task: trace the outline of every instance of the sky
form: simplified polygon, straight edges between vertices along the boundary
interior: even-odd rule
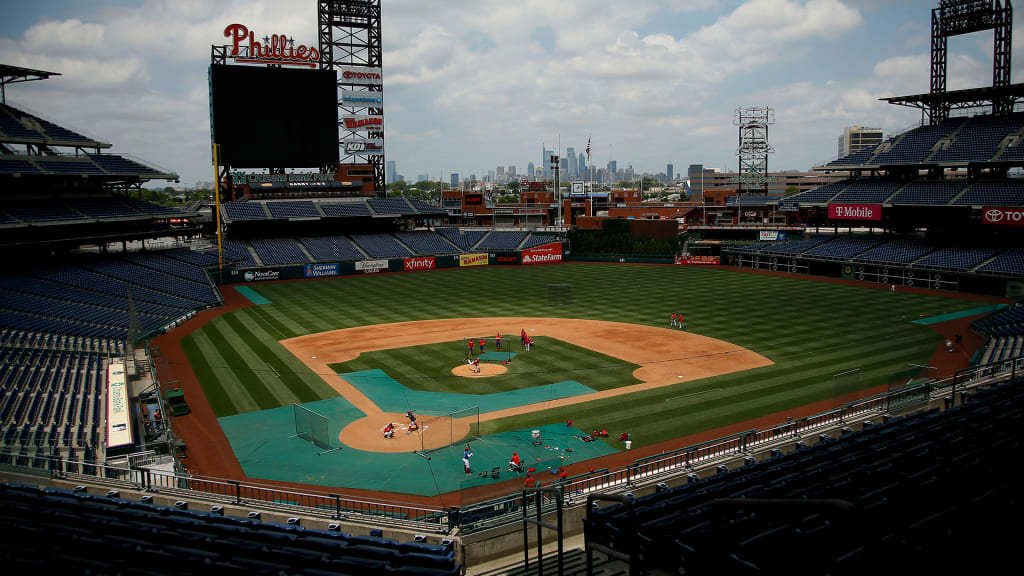
[[[844,126],[859,124],[897,133],[920,121],[919,111],[878,102],[881,97],[928,92],[930,12],[937,0],[555,0],[382,0],[382,23],[386,156],[409,181],[426,172],[433,179],[453,173],[482,175],[502,164],[524,172],[529,161],[540,165],[542,146],[583,151],[590,139],[592,163],[604,167],[611,158],[640,172],[662,173],[670,162],[679,174],[691,163],[735,171],[738,133],[732,119],[738,107],[771,106],[776,114],[768,136],[774,150],[768,170],[805,170],[837,157],[837,139]],[[317,44],[316,1],[210,0],[37,0],[0,3],[0,63],[62,73],[49,80],[8,86],[7,101],[114,145],[113,152],[130,154],[180,174],[182,186],[214,179],[210,150],[208,71],[211,45],[229,43],[223,32],[228,25],[241,22],[258,35],[287,34],[299,44]],[[991,85],[992,31],[950,39],[947,89]],[[1019,39],[1012,56],[1014,81],[1018,81],[1024,57]],[[283,105],[302,106],[301,94]],[[1020,23],[1013,36],[1024,40]]]

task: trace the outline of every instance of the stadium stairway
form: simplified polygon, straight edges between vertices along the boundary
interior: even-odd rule
[[[629,572],[629,567],[624,563],[614,560],[598,552],[593,555],[593,571],[588,573],[587,568],[586,550],[582,547],[576,547],[572,549],[564,551],[562,559],[562,571],[559,571],[558,555],[556,551],[544,554],[542,561],[543,571],[539,570],[536,555],[531,553],[529,567],[524,567],[522,554],[492,562],[477,568],[468,567],[466,572],[467,576],[626,576]]]

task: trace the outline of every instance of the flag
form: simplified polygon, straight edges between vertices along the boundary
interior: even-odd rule
[[[588,162],[589,164],[590,158],[591,142],[591,138],[592,137],[588,136],[588,141],[586,149],[586,153]]]

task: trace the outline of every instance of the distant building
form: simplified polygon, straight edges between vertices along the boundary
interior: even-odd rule
[[[459,183],[459,174],[457,173],[451,173],[450,176],[450,187],[454,189],[458,187]]]
[[[513,178],[517,177],[517,167],[514,165],[509,165],[507,171],[508,176],[509,178]]]
[[[876,128],[863,127],[858,125],[844,127],[843,133],[838,137],[838,157],[842,158],[863,149],[876,146],[882,142],[884,137],[882,129]]]
[[[427,173],[422,173],[417,176],[417,182],[428,181],[430,180],[429,174]]]
[[[674,180],[674,165],[672,164],[667,164],[666,174],[668,182],[673,182]]]
[[[393,161],[386,161],[386,184],[390,184],[394,183],[397,179],[397,175],[396,162],[392,160]]]
[[[577,162],[574,147],[568,147],[566,150],[566,158],[567,162],[565,167],[567,168],[569,178],[574,179],[578,177]]]
[[[590,179],[587,168],[586,159],[585,155],[581,152],[578,156],[577,163],[577,172],[578,176],[582,179]]]
[[[529,162],[527,168],[527,178],[532,179],[534,178],[536,173],[536,169],[534,164],[533,162]]]

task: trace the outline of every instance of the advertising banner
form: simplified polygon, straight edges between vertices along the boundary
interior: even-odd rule
[[[435,257],[421,257],[417,258],[405,258],[403,262],[403,269],[406,271],[435,269],[436,265]]]
[[[552,243],[522,251],[522,265],[558,262],[563,262],[562,243]]]
[[[382,85],[382,72],[381,68],[373,68],[357,66],[335,66],[339,84],[360,85]]]
[[[346,116],[342,117],[342,125],[347,130],[353,132],[380,131],[383,130],[383,116],[354,115],[352,116]]]
[[[785,212],[798,212],[800,209],[799,202],[779,202],[777,206],[778,211]]]
[[[774,241],[778,240],[779,233],[776,231],[760,231],[759,234],[759,241]]]
[[[1017,226],[1024,226],[1024,207],[983,207],[982,211],[983,219],[983,223],[988,225]]]
[[[267,281],[280,279],[280,269],[258,269],[256,270],[246,270],[243,274],[243,279],[247,282]]]
[[[107,425],[106,444],[108,448],[133,444],[133,437],[129,419],[130,406],[124,362],[113,362],[108,365],[107,372]]]
[[[721,256],[676,256],[676,264],[685,265],[721,265]]]
[[[379,153],[383,153],[384,147],[383,140],[379,139],[372,139],[370,140],[344,140],[346,154],[364,154],[368,153],[372,154]]]
[[[388,260],[365,260],[355,262],[355,269],[357,273],[367,274],[376,273],[388,270]]]
[[[515,253],[503,253],[495,255],[494,262],[499,265],[517,265],[520,263],[519,259],[519,255]]]
[[[316,278],[323,277],[338,276],[340,272],[338,263],[333,263],[329,264],[309,264],[304,266],[304,278]]]
[[[459,263],[460,267],[477,266],[483,266],[488,264],[489,255],[485,253],[480,254],[465,254],[459,255]]]
[[[358,107],[383,108],[383,97],[382,92],[356,91],[349,91],[341,91],[342,102],[343,106]]]
[[[829,204],[829,219],[862,220],[877,221],[881,221],[881,205],[877,204]]]

